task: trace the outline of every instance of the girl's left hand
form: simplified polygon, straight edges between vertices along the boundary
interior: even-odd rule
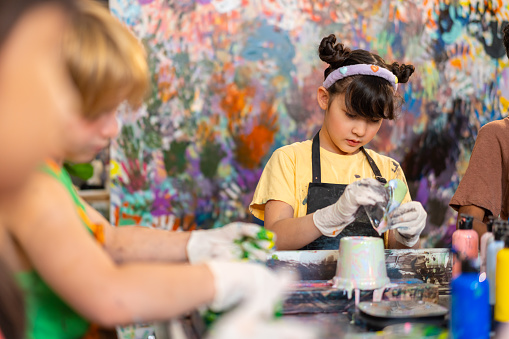
[[[418,241],[420,235],[426,224],[427,213],[420,202],[415,201],[411,201],[400,206],[389,215],[389,229],[395,229],[394,235],[397,241],[406,246],[413,247]]]

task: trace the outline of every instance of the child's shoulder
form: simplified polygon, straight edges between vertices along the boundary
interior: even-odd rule
[[[301,155],[308,155],[311,153],[312,141],[310,140],[306,140],[306,141],[291,143],[293,144],[286,145],[279,148],[274,151],[274,154],[284,154],[292,158],[294,158]]]
[[[14,218],[12,225],[14,227],[21,225],[35,225],[41,222],[49,216],[57,216],[62,215],[62,210],[66,208],[66,203],[70,201],[69,195],[63,186],[54,178],[47,174],[39,171],[34,171],[25,182],[23,187],[11,202],[12,204],[7,218]]]

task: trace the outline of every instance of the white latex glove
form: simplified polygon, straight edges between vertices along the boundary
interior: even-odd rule
[[[343,194],[335,204],[316,211],[313,216],[313,220],[315,225],[323,235],[330,237],[336,237],[344,228],[355,220],[355,215],[359,207],[365,205],[374,205],[377,203],[382,203],[386,201],[385,190],[382,184],[375,179],[369,178],[364,178],[347,186]]]
[[[272,281],[272,285],[265,288],[258,288],[248,295],[240,305],[234,309],[220,317],[209,332],[207,339],[264,339],[268,338],[281,339],[313,339],[318,338],[315,331],[311,328],[295,321],[284,319],[274,320],[274,313],[279,304],[283,299],[284,292],[288,289],[293,279],[293,276],[283,273],[273,273],[276,277],[276,281]]]
[[[411,247],[415,245],[419,240],[420,235],[426,224],[427,213],[420,202],[415,201],[411,201],[400,206],[389,215],[389,229],[395,229],[394,236],[397,241],[406,246]]]
[[[257,312],[265,316],[273,315],[274,311],[271,295],[278,292],[281,283],[275,273],[263,265],[256,263],[250,263],[210,261],[206,263],[214,277],[215,294],[213,302],[208,306],[212,311],[217,312],[231,309],[234,306],[251,298],[259,298],[261,303],[257,307]]]
[[[262,249],[259,249],[246,242],[241,246],[233,242],[246,237],[256,238],[257,233],[263,228],[255,224],[235,222],[216,229],[192,231],[187,246],[187,254],[189,262],[193,264],[210,260],[235,261],[241,258],[243,249],[249,252],[251,256],[261,261],[266,261],[268,251],[275,242],[256,240],[256,244]]]

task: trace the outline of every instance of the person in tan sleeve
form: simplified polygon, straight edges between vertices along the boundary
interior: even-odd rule
[[[479,131],[467,170],[456,192],[450,202],[450,206],[460,214],[464,213],[474,217],[474,228],[480,236],[486,232],[487,228],[485,223],[490,215],[504,219],[509,218],[509,168],[509,117],[501,120],[491,122],[482,127]],[[509,26],[505,26],[504,31],[504,44],[509,58]]]
[[[451,207],[461,213],[472,215],[474,219],[474,228],[480,236],[486,232],[485,220],[491,215],[507,219],[508,215],[509,193],[508,189],[509,149],[509,140],[507,136],[509,132],[509,117],[504,119],[488,123],[479,130],[478,136],[473,150],[468,168],[457,190],[450,203]]]

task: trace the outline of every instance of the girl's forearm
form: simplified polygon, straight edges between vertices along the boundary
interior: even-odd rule
[[[183,262],[187,261],[187,255],[186,248],[191,232],[174,232],[165,230],[155,229],[137,226],[122,226],[111,229],[106,239],[105,248],[110,255],[117,263],[150,261],[151,262]]]
[[[97,282],[102,281],[98,286],[90,286],[90,292],[64,296],[74,308],[88,319],[103,326],[113,326],[135,322],[165,320],[185,313],[211,302],[215,294],[214,281],[213,275],[206,265],[191,266],[186,265],[131,264],[117,267],[104,274]]]
[[[315,226],[313,220],[313,213],[305,216],[297,218],[288,218],[276,221],[272,224],[264,227],[276,233],[276,248],[279,250],[297,250],[307,245],[322,235],[320,231]]]

